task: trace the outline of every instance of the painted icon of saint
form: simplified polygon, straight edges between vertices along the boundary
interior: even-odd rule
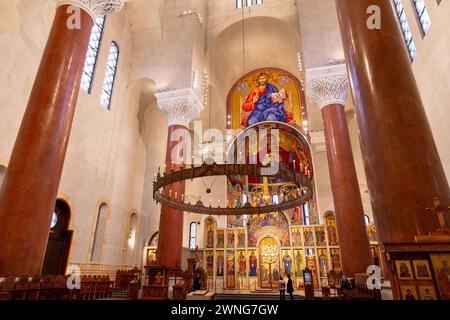
[[[287,252],[283,257],[284,269],[286,275],[290,275],[291,274],[292,260],[289,254]]]
[[[251,254],[249,258],[250,272],[250,276],[257,276],[257,258],[254,253],[255,252],[251,252]]]
[[[294,258],[295,260],[295,268],[296,276],[299,277],[301,276],[301,270],[302,258],[300,252],[301,251],[296,251]]]
[[[242,252],[241,251],[238,258],[239,270],[238,272],[239,276],[245,276],[246,274],[246,259]]]
[[[224,260],[223,255],[218,255],[217,258],[217,274],[215,275],[219,276],[223,276]]]
[[[207,247],[209,248],[213,248],[214,244],[214,235],[213,224],[211,224],[208,226],[207,239]]]
[[[327,227],[329,241],[330,245],[336,245],[338,240],[337,239],[337,234],[336,229],[333,223],[330,221]]]

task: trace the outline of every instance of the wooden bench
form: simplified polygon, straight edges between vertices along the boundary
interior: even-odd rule
[[[4,281],[0,283],[0,300],[12,300],[13,298],[13,293],[15,282],[15,278],[11,276],[10,277],[6,277]]]

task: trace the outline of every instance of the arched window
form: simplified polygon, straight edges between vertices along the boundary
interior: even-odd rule
[[[243,8],[244,3],[244,1],[247,7],[252,7],[254,2],[255,2],[256,5],[259,5],[263,3],[263,0],[236,0],[236,8],[239,9]]]
[[[132,265],[134,256],[136,240],[137,236],[137,217],[136,213],[132,213],[130,216],[128,224],[128,229],[126,235],[126,264],[128,265]]]
[[[99,50],[103,33],[105,18],[104,16],[99,16],[101,17],[96,18],[95,23],[92,29],[88,49],[86,54],[86,58],[82,76],[81,84],[81,88],[91,94],[94,74],[97,61],[98,52]]]
[[[100,263],[101,259],[103,243],[106,228],[106,224],[107,214],[108,208],[106,202],[100,205],[98,212],[95,231],[93,245],[91,255],[91,261]]]
[[[309,225],[310,224],[309,219],[310,214],[309,209],[310,211],[310,206],[308,202],[307,202],[303,204],[302,207],[303,220],[305,225]]]
[[[242,198],[243,196],[243,205],[245,205],[248,201],[248,195],[247,194],[243,194]]]
[[[431,19],[428,13],[424,0],[413,0],[414,6],[416,10],[417,17],[419,21],[421,27],[422,35],[424,36],[427,32],[431,24]]]
[[[196,222],[192,222],[190,225],[189,232],[189,247],[191,250],[195,250],[196,246],[196,238],[197,224]]]
[[[412,36],[409,24],[406,15],[403,5],[401,0],[393,0],[400,24],[404,37],[410,56],[413,61],[417,53],[417,50],[414,42]]]
[[[105,108],[109,110],[111,102],[112,95],[116,74],[119,55],[119,50],[118,45],[114,42],[112,42],[110,48],[108,58],[102,90],[101,97],[101,103]]]
[[[272,204],[279,204],[279,198],[278,194],[273,194],[272,197]]]
[[[368,226],[370,223],[370,218],[367,214],[365,215],[364,216],[366,226]]]
[[[1,188],[5,174],[6,174],[6,167],[2,165],[0,165],[0,188]]]
[[[150,238],[148,242],[147,246],[153,247],[157,247],[158,243],[158,239],[159,233],[158,231],[154,233]]]

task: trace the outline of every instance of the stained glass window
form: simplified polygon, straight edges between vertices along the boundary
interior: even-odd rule
[[[279,196],[276,194],[275,193],[272,197],[272,204],[279,204]]]
[[[112,41],[110,48],[105,74],[104,81],[102,89],[101,98],[101,102],[103,106],[109,110],[110,108],[111,100],[114,84],[116,73],[118,61],[119,53],[119,49],[116,43]]]
[[[58,216],[56,212],[53,212],[52,217],[51,223],[50,225],[50,229],[54,228],[56,225],[58,221]]]
[[[197,224],[196,222],[192,222],[190,225],[189,240],[189,247],[191,250],[195,250],[196,248],[196,234]]]
[[[93,80],[97,59],[98,54],[101,42],[105,20],[105,16],[99,16],[96,20],[91,32],[90,39],[87,52],[86,57],[81,83],[81,88],[91,94]]]
[[[431,24],[431,19],[426,8],[426,6],[424,0],[413,0],[414,6],[416,10],[417,16],[418,17],[423,35],[425,35],[427,32]]]

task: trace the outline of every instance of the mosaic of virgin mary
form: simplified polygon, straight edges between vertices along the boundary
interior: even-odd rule
[[[257,77],[257,85],[250,93],[247,97],[242,107],[243,110],[249,114],[242,119],[242,126],[247,127],[260,122],[267,121],[276,121],[288,123],[292,120],[293,116],[291,112],[286,112],[284,106],[284,101],[287,100],[288,96],[284,88],[279,91],[277,87],[269,82],[270,77],[266,72],[260,72]]]

